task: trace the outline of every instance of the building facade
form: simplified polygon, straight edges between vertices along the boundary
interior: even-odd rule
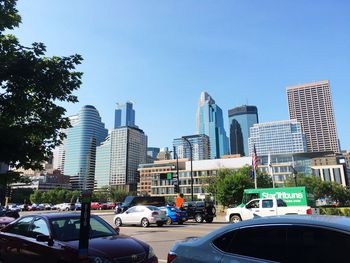
[[[339,145],[336,129],[336,126],[332,100],[329,81],[318,81],[320,82],[307,83],[299,85],[287,87],[287,91],[289,111],[290,119],[296,119],[301,123],[303,131],[305,132],[307,140],[307,145],[308,151],[315,152],[329,151],[340,152]]]
[[[307,152],[306,138],[304,133],[302,132],[301,125],[298,121],[294,120],[287,120],[283,121],[278,121],[255,124],[250,128],[249,147],[249,153],[251,157],[253,153],[254,145],[255,145],[257,154],[258,156],[272,154],[295,153],[303,152]]]
[[[204,134],[209,136],[210,146],[210,158],[213,159],[220,158],[221,156],[229,153],[229,148],[228,139],[224,128],[223,115],[221,108],[219,107],[208,93],[202,91],[200,98],[197,111],[197,134]]]
[[[258,123],[258,114],[257,107],[253,106],[243,105],[244,106],[237,107],[229,110],[228,112],[230,132],[230,148],[231,154],[240,154],[241,156],[245,156],[249,154],[249,150],[248,139],[250,136],[250,129],[254,124]]]
[[[139,189],[138,187],[139,194],[143,193],[143,194],[147,193],[153,196],[176,196],[175,189],[174,190],[173,180],[161,179],[161,175],[169,172],[176,173],[176,160],[169,160],[165,161],[157,161],[153,164],[143,164],[139,166],[140,178]],[[206,192],[206,188],[208,185],[208,179],[217,175],[220,169],[228,169],[237,170],[243,167],[251,164],[252,159],[249,157],[241,157],[243,158],[216,159],[193,161],[192,163],[193,175],[192,173],[193,181],[193,191],[195,198],[199,195],[210,195]],[[191,192],[191,162],[186,159],[178,159],[179,167],[179,184],[180,192],[185,195],[185,199],[190,200]]]
[[[133,127],[137,127],[135,124],[135,111],[133,108],[133,103],[131,102],[127,102],[125,103],[117,103],[117,108],[115,111],[115,119],[114,128],[117,128],[125,126]]]
[[[185,136],[187,140],[191,143],[192,147],[192,159],[195,160],[201,160],[210,159],[210,148],[209,144],[210,144],[208,135],[202,134],[198,134],[200,135],[195,135]],[[173,145],[175,148],[176,153],[179,159],[183,159],[185,158],[190,159],[191,155],[191,151],[189,143],[182,138],[178,138],[173,140]]]
[[[259,164],[258,169],[261,171],[272,175],[276,187],[285,187],[285,180],[292,178],[297,186],[298,184],[297,172],[308,176],[317,176],[323,181],[330,181],[335,182],[344,186],[348,186],[349,184],[347,173],[346,165],[344,165],[345,159],[343,162],[344,157],[338,155],[333,152],[307,152],[303,153],[272,154],[270,154],[270,165],[268,155],[259,156]]]
[[[146,163],[147,143],[147,137],[141,129],[130,127],[121,127],[111,131],[106,140],[97,148],[96,179],[96,187],[102,187],[108,185],[127,191],[136,191],[137,187],[138,174],[137,170],[140,163]]]
[[[71,181],[73,189],[81,190],[84,189],[93,189],[94,187],[95,166],[96,156],[96,148],[106,137],[108,133],[107,129],[105,129],[105,125],[101,122],[101,118],[95,107],[90,105],[86,105],[79,111],[78,115],[71,117],[73,127],[67,129],[67,136],[65,144],[65,151],[64,174],[65,175],[71,176]]]

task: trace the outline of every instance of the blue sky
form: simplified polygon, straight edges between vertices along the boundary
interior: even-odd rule
[[[92,104],[97,108],[107,128],[112,128],[115,104],[129,100],[133,101],[136,112],[136,123],[149,137],[149,146],[162,147],[171,146],[174,138],[195,133],[196,127],[196,110],[201,91],[207,91],[223,109],[227,135],[227,109],[249,103],[258,107],[260,122],[289,119],[286,92],[286,86],[320,80],[330,80],[338,132],[342,148],[350,150],[349,123],[349,113],[348,109],[350,77],[350,2],[345,0],[320,1],[288,0],[283,1],[185,0],[142,0],[126,1],[106,0],[102,1],[82,0],[19,0],[18,7],[23,23],[15,32],[23,44],[42,42],[46,44],[49,55],[67,55],[78,53],[83,56],[84,62],[79,68],[84,74],[82,87],[77,93],[80,103],[66,105],[68,115],[76,114],[84,104]]]

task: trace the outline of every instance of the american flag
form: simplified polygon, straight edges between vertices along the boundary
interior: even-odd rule
[[[256,171],[258,164],[258,160],[256,150],[255,143],[254,146],[254,150],[252,160],[252,168]]]

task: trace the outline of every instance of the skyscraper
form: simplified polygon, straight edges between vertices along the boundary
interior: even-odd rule
[[[257,107],[253,106],[243,105],[244,106],[237,107],[229,110],[228,112],[230,132],[230,146],[231,154],[240,154],[243,156],[249,155],[248,139],[250,135],[250,129],[254,124],[258,123],[258,114]]]
[[[95,169],[96,147],[104,140],[108,133],[107,129],[105,129],[105,125],[101,122],[101,118],[95,107],[90,105],[86,105],[81,109],[77,115],[71,117],[71,123],[73,127],[67,129],[67,137],[65,143],[65,153],[64,174],[72,177],[71,181],[73,189],[93,189],[94,181]]]
[[[339,145],[336,129],[335,119],[330,89],[329,81],[326,80],[287,87],[287,91],[289,111],[290,119],[295,119],[301,122],[303,131],[305,132],[307,140],[307,145],[308,151],[314,152],[329,151],[340,152]]]
[[[97,148],[96,169],[96,183],[98,187],[109,185],[118,187],[120,189],[127,191],[136,191],[137,187],[137,170],[139,164],[146,163],[147,143],[147,137],[141,129],[130,127],[121,127],[112,130],[106,140]]]
[[[210,159],[210,153],[209,138],[207,135],[203,134],[198,134],[200,135],[196,135],[186,136],[186,137],[190,142],[192,146],[192,157],[194,161],[197,160],[201,160]],[[177,155],[179,159],[187,158],[190,159],[190,147],[188,143],[182,138],[178,138],[173,140],[173,146],[175,146],[175,150]]]
[[[269,154],[300,153],[307,151],[306,140],[305,134],[302,131],[300,122],[293,120],[286,120],[284,121],[278,121],[255,124],[250,128],[249,147],[249,155],[252,156],[253,152],[254,145],[255,145],[257,154],[259,156],[266,156]]]
[[[204,134],[209,136],[210,146],[210,158],[213,159],[220,158],[221,156],[229,153],[228,139],[224,128],[223,115],[221,108],[217,105],[210,95],[206,92],[202,92],[201,94],[199,103],[197,111],[197,134]]]
[[[133,108],[133,103],[131,102],[127,102],[123,104],[121,103],[117,103],[117,108],[115,111],[115,121],[114,128],[117,128],[125,126],[133,127],[137,127],[135,124],[135,111]]]

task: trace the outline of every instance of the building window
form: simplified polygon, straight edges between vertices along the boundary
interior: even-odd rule
[[[323,173],[324,181],[331,181],[330,174],[330,169],[323,169]]]
[[[339,184],[342,184],[340,169],[338,168],[334,168],[333,171],[335,182]]]

